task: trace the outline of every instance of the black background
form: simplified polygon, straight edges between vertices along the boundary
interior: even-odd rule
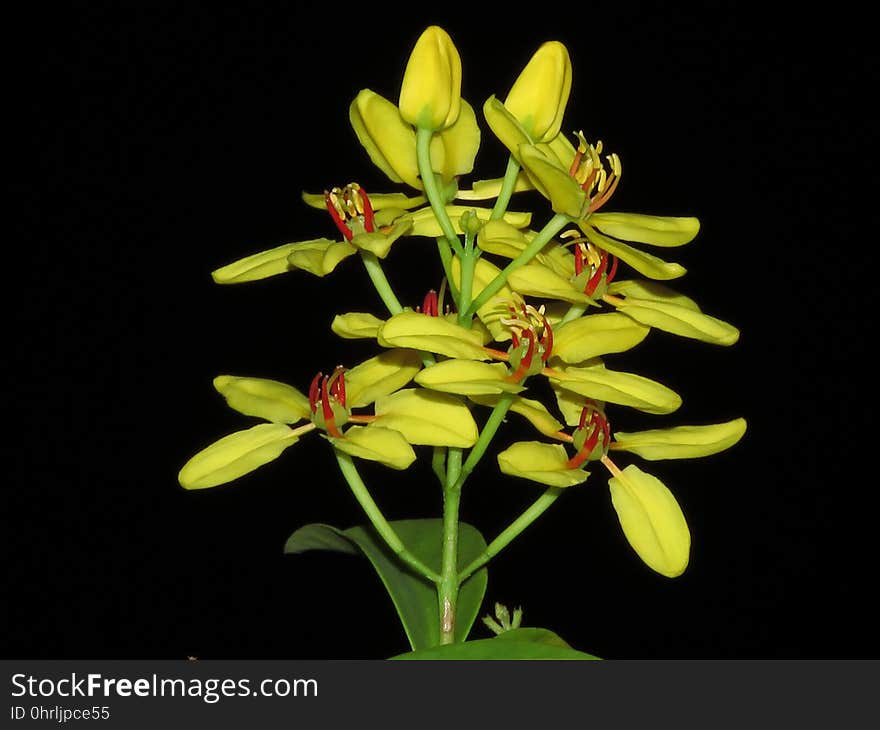
[[[463,56],[463,93],[477,108],[490,93],[503,94],[540,42],[557,37],[571,49],[575,82],[564,128],[584,130],[623,158],[624,179],[608,209],[701,217],[702,231],[694,245],[669,253],[689,269],[677,287],[743,331],[735,348],[719,348],[655,333],[638,349],[613,360],[612,366],[655,377],[682,394],[686,404],[662,426],[747,417],[750,431],[734,450],[702,460],[647,465],[675,491],[693,530],[692,561],[685,575],[671,582],[644,568],[623,539],[602,477],[568,494],[491,565],[486,610],[495,601],[524,606],[526,624],[553,628],[576,647],[608,658],[868,657],[879,653],[867,588],[874,582],[876,484],[870,472],[871,408],[866,399],[867,347],[874,338],[868,252],[875,244],[875,209],[853,201],[873,162],[867,149],[869,118],[853,104],[870,88],[875,62],[854,34],[866,21],[835,5],[823,18],[725,6],[678,9],[655,5],[498,8],[495,20],[474,11],[400,10],[359,3],[217,9],[206,6],[123,8],[92,4],[13,19],[8,84],[13,235],[7,244],[8,340],[8,475],[3,488],[8,527],[7,658],[383,658],[408,648],[389,601],[365,560],[326,554],[284,557],[280,550],[292,530],[314,520],[347,527],[364,520],[319,439],[304,440],[271,465],[229,486],[189,494],[176,485],[177,470],[194,451],[249,422],[227,408],[210,383],[221,372],[276,378],[304,389],[315,371],[371,356],[369,344],[340,342],[327,329],[335,312],[383,310],[354,259],[323,281],[300,272],[240,287],[215,287],[209,271],[244,255],[290,241],[336,235],[327,217],[302,205],[299,194],[358,179],[368,190],[392,190],[359,146],[347,122],[348,103],[365,86],[395,100],[408,51],[426,24],[439,23],[449,31]],[[461,515],[491,538],[538,494],[536,485],[501,478],[488,458],[465,490]],[[436,516],[441,496],[425,466],[400,474],[365,465],[363,472],[390,518]],[[429,240],[413,239],[394,249],[387,268],[403,302],[414,305],[441,274]],[[505,159],[485,126],[477,177],[500,176]],[[620,431],[652,427],[659,421],[619,409],[609,414]],[[501,445],[528,434],[512,419]]]

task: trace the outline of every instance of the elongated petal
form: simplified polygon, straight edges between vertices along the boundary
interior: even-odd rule
[[[336,448],[355,457],[378,462],[397,470],[407,469],[416,459],[415,453],[410,445],[398,431],[371,425],[367,427],[353,426],[346,431],[343,438],[328,438]]]
[[[568,367],[555,370],[556,374],[548,376],[562,387],[589,398],[629,406],[648,413],[659,414],[669,414],[681,406],[681,398],[674,391],[655,381],[635,374],[609,370],[603,367],[591,367]]]
[[[734,344],[739,338],[739,329],[721,320],[684,306],[655,300],[644,300],[627,296],[622,304],[615,305],[619,311],[646,325],[685,337],[699,340],[713,344],[728,346]]]
[[[645,280],[616,280],[608,286],[608,294],[631,296],[638,299],[661,301],[675,304],[699,312],[701,308],[694,300],[658,282]]]
[[[455,358],[478,359],[487,360],[491,358],[482,347],[482,338],[479,332],[466,329],[441,317],[433,317],[414,312],[404,312],[393,316],[385,322],[380,330],[378,340],[380,345],[387,347],[401,347],[427,351]]]
[[[377,193],[370,191],[369,195],[370,205],[374,212],[392,208],[403,210],[414,208],[426,204],[426,199],[424,195],[408,196],[403,193]],[[324,193],[315,194],[303,192],[302,199],[308,206],[322,210],[326,210],[326,202]]]
[[[413,225],[408,235],[417,236],[423,236],[435,238],[444,234],[431,208],[427,207],[410,214]],[[460,234],[464,232],[460,223],[461,216],[468,211],[473,211],[480,220],[487,221],[491,214],[491,209],[472,206],[454,206],[450,205],[445,208],[455,231]],[[531,213],[527,212],[508,211],[503,215],[503,220],[518,228],[523,228],[529,225],[531,218]]]
[[[589,225],[580,225],[586,237],[597,246],[616,256],[640,273],[652,279],[667,280],[681,277],[686,273],[686,269],[677,263],[664,261],[657,257],[603,235]]]
[[[626,213],[611,212],[607,213],[595,213],[590,218],[590,223],[604,234],[622,240],[663,247],[671,247],[683,245],[693,240],[699,231],[700,226],[699,219],[692,217],[673,217]]]
[[[569,96],[572,82],[572,69],[568,51],[564,45],[556,40],[542,44],[515,81],[503,104],[517,119],[536,141],[548,141],[559,133],[562,119]]]
[[[527,236],[519,229],[503,220],[489,220],[481,229],[477,238],[477,244],[479,248],[487,253],[495,254],[513,259],[525,249],[529,242]]]
[[[419,37],[409,57],[405,71],[398,104],[402,118],[411,125],[433,130],[445,129],[453,125],[459,117],[461,100],[460,95],[462,70],[460,56],[449,34],[438,26],[430,26]]]
[[[540,401],[525,398],[515,394],[509,410],[526,418],[541,433],[548,436],[554,436],[564,427],[547,409]],[[474,395],[469,397],[475,402],[493,408],[501,396]]]
[[[524,387],[507,381],[508,369],[503,363],[488,363],[470,360],[450,359],[436,364],[423,370],[415,377],[415,381],[424,387],[445,392],[467,395],[499,394],[503,392],[517,393]]]
[[[456,198],[462,200],[484,200],[494,198],[498,196],[502,188],[503,178],[493,178],[495,179],[479,180],[474,182],[471,189],[459,189],[456,194]],[[533,186],[524,172],[520,171],[516,178],[513,192],[520,192],[533,189]]]
[[[365,361],[345,372],[346,396],[346,403],[349,408],[356,408],[368,405],[377,399],[398,390],[411,381],[422,365],[417,352],[404,349],[393,349]]]
[[[226,436],[195,455],[186,463],[179,473],[178,478],[180,485],[187,489],[202,489],[223,484],[238,478],[277,458],[287,447],[297,442],[298,438],[287,425],[274,423],[265,423]]]
[[[544,264],[533,260],[527,264],[513,271],[508,278],[508,283],[512,289],[523,295],[560,300],[572,303],[589,304],[595,304],[595,301],[573,285],[570,279],[563,276]]]
[[[517,442],[498,454],[497,459],[502,473],[527,479],[549,486],[562,488],[576,485],[585,481],[590,474],[582,469],[567,469],[567,463],[569,458],[563,446],[556,444],[550,444],[534,441]]]
[[[584,316],[567,323],[554,330],[554,339],[552,355],[572,364],[581,362],[608,353],[624,352],[641,342],[648,334],[649,328],[620,313],[611,312]]]
[[[447,182],[458,176],[468,174],[473,170],[474,162],[480,143],[480,132],[474,111],[469,103],[462,99],[458,120],[451,126],[437,134],[444,150],[444,158],[442,167],[439,171],[443,180]]]
[[[222,375],[216,377],[213,382],[215,388],[226,400],[230,407],[245,415],[258,417],[276,423],[293,423],[310,417],[310,409],[308,397],[290,385],[270,379]]]
[[[472,446],[478,438],[478,429],[469,409],[460,399],[443,393],[419,389],[405,389],[379,399],[375,403],[376,425],[399,431],[410,444],[460,447],[464,448]]]
[[[690,547],[690,534],[686,521],[679,505],[669,489],[657,478],[641,471],[637,466],[629,465],[618,475],[609,480],[612,502],[627,540],[639,556],[650,568],[667,577],[675,577],[683,573],[688,564]]]
[[[302,245],[291,251],[288,257],[289,268],[305,270],[314,275],[321,277],[332,272],[341,261],[353,255],[357,249],[347,242],[332,242],[328,245],[317,243],[308,246]]]
[[[288,262],[289,255],[298,250],[308,250],[312,248],[317,248],[323,251],[331,245],[337,242],[322,238],[303,242],[289,243],[245,257],[218,269],[211,273],[215,282],[221,284],[242,283],[261,279],[290,271],[291,267]]]
[[[555,157],[549,156],[540,149],[531,145],[520,145],[518,157],[534,185],[550,202],[554,212],[568,215],[574,218],[581,218],[586,212],[586,195],[577,182],[559,163]]]
[[[372,162],[394,182],[403,182],[419,190],[423,188],[419,175],[416,148],[415,131],[401,117],[397,106],[380,95],[368,89],[363,89],[349,107],[349,119],[358,139],[367,152]],[[432,164],[437,171],[443,167],[444,148],[436,136],[431,145]]]
[[[694,458],[706,456],[718,453],[736,444],[743,436],[747,428],[745,419],[738,418],[728,422],[702,426],[681,426],[665,429],[659,429],[628,433],[618,432],[614,434],[615,448],[633,453],[647,460]]]
[[[578,426],[581,413],[585,404],[585,397],[564,388],[560,382],[551,380],[550,384],[556,398],[557,406],[561,414],[566,425],[571,426]]]
[[[493,95],[484,103],[483,112],[488,125],[495,135],[518,161],[520,147],[525,144],[531,144],[533,141],[524,127],[508,109]]]
[[[376,338],[384,321],[372,314],[353,312],[335,316],[331,324],[331,330],[340,337],[348,339]]]

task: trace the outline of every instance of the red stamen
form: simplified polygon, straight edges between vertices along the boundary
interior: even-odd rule
[[[311,411],[313,414],[317,412],[317,403],[319,396],[319,384],[323,374],[320,372],[312,379],[309,390],[309,400]]]
[[[364,228],[366,232],[374,232],[375,228],[374,221],[374,214],[371,203],[365,190],[361,186],[359,193],[361,197],[364,210]]]
[[[590,278],[585,288],[585,294],[592,297],[601,280],[607,266],[608,260],[608,252],[602,251],[599,265],[594,273]]]
[[[435,317],[439,316],[438,303],[438,296],[436,290],[429,290],[424,298],[422,306],[422,313],[426,315]]]
[[[519,347],[520,341],[519,337],[516,332],[515,330],[511,330],[511,340],[513,347]]]
[[[353,237],[353,232],[346,224],[331,200],[330,192],[325,191],[325,203],[328,211],[335,224],[346,240],[350,242]]]
[[[582,246],[580,243],[576,243],[574,248],[575,264],[575,271],[576,275],[580,275],[582,273],[584,266],[584,260]]]
[[[569,170],[569,175],[574,177],[580,165],[584,153],[577,149],[574,158]]]
[[[609,272],[606,278],[606,283],[610,284],[613,280],[615,276],[617,270],[618,264],[618,259],[615,255],[611,255],[611,267]]]
[[[329,381],[328,388],[331,396],[335,398],[344,408],[345,405],[345,395],[344,372],[344,368],[338,365]]]
[[[520,362],[519,366],[514,373],[507,376],[506,380],[516,383],[519,383],[527,374],[532,361],[536,345],[534,332],[531,329],[523,331],[522,335],[524,339],[529,339],[527,350]]]
[[[330,379],[329,376],[324,376],[321,386],[322,395],[321,399],[322,413],[324,420],[324,424],[329,434],[334,437],[341,439],[342,435],[336,427],[335,420],[330,399],[330,394],[328,384]]]

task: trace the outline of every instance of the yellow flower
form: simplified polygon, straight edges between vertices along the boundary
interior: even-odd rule
[[[436,131],[450,127],[457,121],[460,112],[461,64],[459,53],[446,31],[437,26],[430,26],[421,34],[410,55],[404,75],[398,104],[402,118],[411,125]]]
[[[557,40],[545,43],[537,50],[514,83],[504,102],[504,106],[518,120],[534,142],[546,142],[556,137],[560,130],[562,119],[569,96],[572,82],[572,70],[569,54],[566,47]]]

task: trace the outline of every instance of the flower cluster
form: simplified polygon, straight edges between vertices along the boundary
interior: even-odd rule
[[[712,425],[682,425],[627,433],[613,430],[615,411],[626,408],[660,416],[675,412],[683,400],[663,383],[606,366],[605,358],[635,348],[653,329],[718,345],[733,345],[740,335],[734,326],[704,313],[693,300],[661,283],[684,276],[686,270],[643,249],[675,248],[692,241],[699,231],[698,219],[605,211],[623,175],[621,160],[578,132],[568,135],[561,128],[572,85],[569,51],[558,41],[541,45],[502,100],[491,95],[481,108],[485,123],[511,156],[505,176],[461,186],[462,178],[472,172],[481,136],[474,108],[461,97],[461,59],[447,32],[433,25],[422,34],[408,59],[397,104],[366,88],[357,93],[348,110],[352,129],[372,162],[393,182],[410,190],[369,194],[356,182],[303,196],[305,203],[326,213],[341,236],[287,243],[225,265],[212,274],[221,285],[246,282],[297,270],[325,277],[348,257],[360,257],[388,313],[354,312],[337,315],[330,326],[340,338],[374,339],[380,354],[354,366],[316,375],[306,393],[282,382],[222,374],[213,383],[232,409],[264,422],[222,438],[190,459],[178,476],[183,487],[194,490],[229,482],[269,462],[313,431],[322,435],[335,451],[403,470],[417,458],[413,447],[471,451],[456,485],[460,488],[509,411],[533,425],[536,439],[517,442],[495,455],[500,472],[540,484],[553,492],[584,483],[594,462],[608,470],[611,502],[628,541],[648,567],[670,578],[684,572],[690,553],[690,532],[675,497],[660,480],[633,463],[620,469],[609,454],[623,453],[649,461],[702,457],[735,445],[747,428],[743,418]],[[439,262],[432,289],[419,307],[401,306],[382,267],[395,244],[415,236],[436,239]],[[542,227],[532,227],[533,214],[507,209],[513,194],[534,189],[547,199],[552,213]],[[532,391],[554,393],[549,404],[527,396]],[[550,388],[531,387],[542,379]]]

